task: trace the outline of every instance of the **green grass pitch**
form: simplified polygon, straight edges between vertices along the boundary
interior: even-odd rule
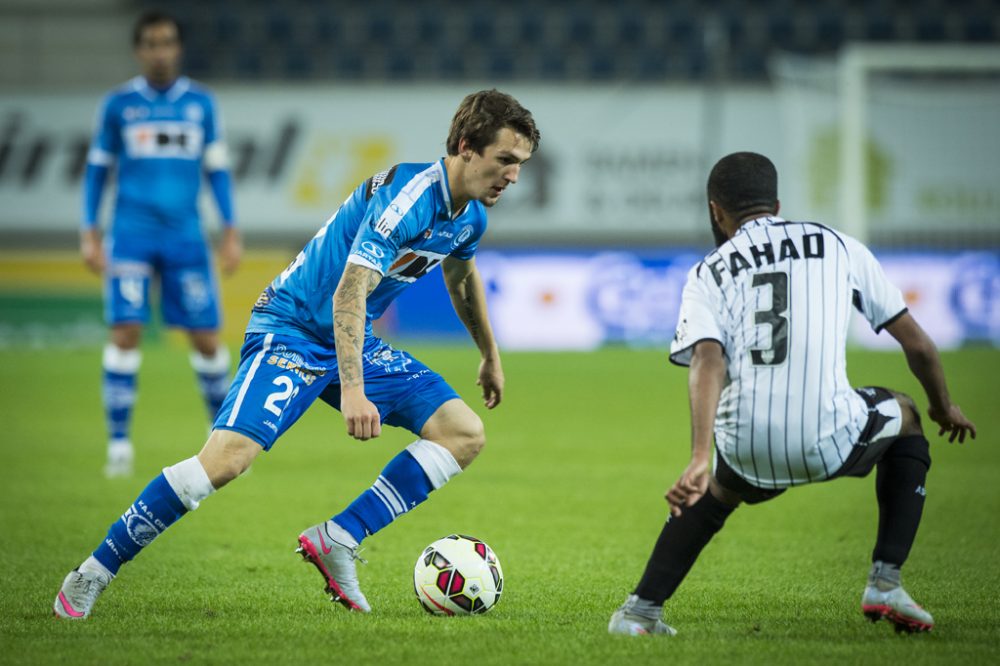
[[[146,347],[134,430],[138,471],[133,479],[108,481],[102,477],[104,434],[99,395],[99,351],[0,351],[3,412],[0,536],[4,589],[0,599],[0,664],[202,664],[293,663],[308,664],[609,664],[998,663],[1000,659],[1000,512],[997,386],[1000,352],[983,348],[944,355],[954,397],[980,428],[979,440],[959,447],[931,435],[933,459],[923,524],[903,577],[909,591],[934,614],[938,625],[929,635],[897,636],[886,623],[868,624],[858,610],[875,529],[874,480],[849,479],[793,490],[772,503],[737,510],[666,608],[666,620],[680,630],[676,639],[607,636],[606,619],[637,580],[667,512],[662,493],[684,467],[688,452],[686,372],[668,365],[663,351],[608,350],[590,354],[506,354],[507,400],[484,417],[489,442],[480,460],[423,506],[367,542],[359,578],[375,611],[369,616],[350,614],[326,600],[319,575],[293,552],[298,531],[333,514],[370,484],[386,461],[413,438],[395,428],[368,444],[348,439],[338,413],[317,405],[245,476],[209,499],[122,570],[85,623],[51,618],[50,608],[64,574],[83,559],[151,477],[163,467],[194,454],[205,440],[205,420],[185,352],[169,342]],[[411,567],[425,544],[455,531],[485,539],[499,554],[506,576],[504,596],[492,613],[471,619],[427,616],[413,597]],[[884,384],[924,399],[901,355],[853,352],[848,363],[853,384]],[[477,405],[474,349],[422,347],[411,350],[448,379],[472,404]]]

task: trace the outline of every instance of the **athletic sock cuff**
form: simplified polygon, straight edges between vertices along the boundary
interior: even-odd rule
[[[168,483],[181,501],[188,510],[198,509],[199,503],[215,491],[204,468],[196,456],[195,456],[172,466],[163,469],[163,474]]]
[[[406,451],[410,453],[423,470],[434,489],[438,489],[462,471],[460,466],[449,451],[440,445],[432,441],[424,439],[419,439],[406,447]]]
[[[141,364],[141,353],[138,349],[124,350],[111,343],[104,346],[102,362],[104,369],[111,372],[123,374],[132,374],[137,373]]]
[[[220,344],[213,355],[209,356],[204,356],[200,353],[196,351],[192,351],[190,355],[190,361],[191,365],[196,372],[203,374],[221,374],[229,371],[230,363],[230,355],[227,347]]]
[[[105,575],[113,579],[117,575],[92,555],[91,555],[76,569],[82,573],[95,573]]]

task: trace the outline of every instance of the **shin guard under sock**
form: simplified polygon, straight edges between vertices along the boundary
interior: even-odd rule
[[[706,492],[696,503],[683,509],[680,517],[670,517],[662,530],[640,581],[634,592],[639,597],[659,606],[675,592],[704,547],[719,530],[735,508],[716,499],[710,492]]]

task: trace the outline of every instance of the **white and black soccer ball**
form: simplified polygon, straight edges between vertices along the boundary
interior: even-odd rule
[[[414,571],[414,587],[418,600],[428,612],[437,615],[468,615],[485,613],[499,601],[503,587],[503,575],[500,563],[494,552],[485,542],[472,537],[460,535],[451,535],[434,542],[424,549],[416,563]]]

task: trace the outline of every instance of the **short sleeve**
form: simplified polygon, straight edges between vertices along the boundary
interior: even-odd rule
[[[397,198],[393,198],[389,188],[383,187],[378,190],[368,203],[368,209],[356,235],[347,258],[348,262],[362,265],[377,271],[384,276],[390,269],[400,249],[424,231],[419,226],[421,200],[414,202],[406,209],[402,208]]]
[[[900,290],[887,279],[881,265],[867,247],[855,239],[845,236],[843,239],[848,250],[851,264],[851,279],[854,305],[877,333],[908,310]]]
[[[221,119],[219,114],[216,100],[213,95],[207,94],[205,97],[205,113],[203,119],[204,142],[207,146],[224,140],[224,135],[221,124]]]
[[[108,95],[99,107],[96,115],[94,135],[88,155],[88,162],[100,166],[109,166],[121,152],[121,136],[119,119],[117,115],[114,95]]]
[[[676,332],[670,348],[670,361],[678,365],[686,366],[690,365],[694,347],[699,342],[705,340],[716,340],[725,347],[725,338],[718,320],[717,294],[712,294],[712,288],[698,275],[698,265],[690,271],[683,291]]]
[[[206,171],[213,172],[227,170],[231,167],[228,149],[225,140],[220,116],[215,98],[211,95],[204,96],[205,112],[203,119],[204,145],[205,145],[203,158]]]

